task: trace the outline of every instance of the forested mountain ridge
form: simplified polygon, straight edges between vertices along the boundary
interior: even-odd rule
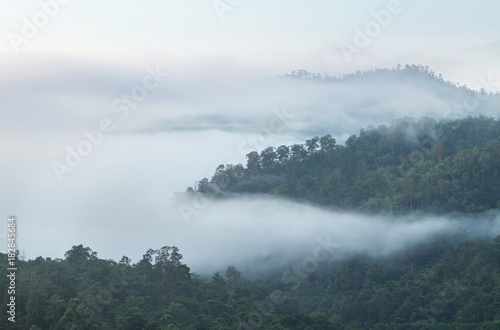
[[[394,214],[400,214],[417,211],[437,213],[448,212],[458,212],[475,213],[500,207],[500,122],[493,118],[481,116],[468,118],[436,121],[430,118],[404,118],[393,121],[390,126],[369,127],[360,131],[359,135],[351,135],[343,145],[338,144],[331,135],[311,138],[304,143],[289,146],[269,147],[261,151],[252,151],[246,155],[247,161],[246,166],[229,164],[218,166],[212,178],[200,180],[196,187],[187,189],[188,198],[197,192],[214,197],[221,197],[244,193],[256,193],[282,196],[345,209]]]
[[[290,73],[280,76],[282,79],[288,79],[322,83],[336,85],[347,84],[355,82],[363,82],[369,84],[378,84],[397,83],[414,87],[418,86],[433,91],[438,95],[445,97],[450,101],[455,101],[457,96],[462,98],[468,96],[474,98],[478,98],[482,101],[489,100],[498,100],[500,94],[493,92],[497,87],[498,83],[484,78],[480,78],[481,83],[477,86],[469,86],[446,80],[441,74],[437,74],[427,66],[408,64],[404,66],[399,65],[395,68],[375,68],[363,71],[359,70],[353,73],[336,75],[313,73],[306,70],[295,70]]]

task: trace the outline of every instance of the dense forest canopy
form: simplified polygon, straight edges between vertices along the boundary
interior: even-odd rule
[[[500,236],[492,241],[477,240],[451,245],[445,244],[446,239],[423,244],[380,260],[361,255],[342,261],[320,263],[313,269],[300,261],[295,265],[281,273],[271,274],[260,280],[248,280],[231,265],[222,274],[216,273],[208,280],[202,279],[182,263],[182,256],[175,246],[148,250],[140,261],[132,265],[125,255],[119,262],[101,259],[89,248],[74,245],[66,254],[64,259],[37,258],[33,260],[19,262],[16,294],[17,322],[11,325],[5,314],[1,319],[0,327],[7,329],[255,329],[470,329],[498,329],[500,323]],[[1,254],[2,266],[6,269],[6,255]],[[6,303],[8,296],[5,290],[2,301]],[[7,288],[7,277],[1,280]]]
[[[461,119],[436,121],[430,118],[404,118],[393,121],[390,126],[369,127],[360,131],[358,135],[351,135],[344,144],[340,144],[330,135],[308,139],[302,144],[282,145],[248,153],[246,165],[230,164],[218,166],[212,178],[200,180],[196,187],[188,188],[185,198],[200,193],[209,196],[222,198],[244,193],[256,193],[282,196],[343,209],[392,214],[400,214],[417,211],[434,213],[453,212],[476,213],[500,207],[500,121],[484,116],[468,117]]]

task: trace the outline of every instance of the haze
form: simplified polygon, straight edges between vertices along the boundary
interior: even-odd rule
[[[0,160],[0,213],[5,218],[15,214],[19,224],[18,246],[31,260],[39,256],[59,258],[74,245],[83,244],[98,252],[100,257],[118,260],[123,254],[138,262],[147,249],[176,244],[193,270],[213,269],[246,258],[294,249],[305,251],[314,245],[319,234],[329,232],[347,253],[368,250],[382,255],[448,230],[454,224],[441,218],[387,226],[383,219],[337,213],[282,201],[244,199],[210,205],[189,224],[170,200],[175,192],[183,191],[203,177],[210,178],[218,164],[245,163],[245,153],[272,145],[300,143],[314,135],[331,134],[341,143],[364,127],[382,125],[402,117],[431,117],[437,120],[481,114],[498,117],[498,95],[483,97],[410,78],[401,81],[379,77],[332,84],[277,77],[300,69],[333,75],[408,64],[425,65],[451,82],[494,93],[500,90],[498,2],[400,1],[401,11],[360,51],[347,60],[339,45],[353,42],[357,27],[361,28],[374,19],[370,13],[388,9],[389,1],[331,1],[287,2],[243,1],[221,17],[210,1],[189,1],[136,2],[67,1],[29,41],[13,47],[9,34],[22,35],[24,18],[30,19],[42,9],[37,1],[4,4],[0,17],[0,73],[0,149],[2,153]],[[87,133],[98,129],[105,118],[115,127],[74,167],[58,176],[53,163],[66,164],[68,148],[76,149]],[[147,93],[125,116],[114,103],[140,87],[151,72],[157,72],[157,81],[149,79]],[[5,249],[6,226],[0,229],[0,239]],[[498,232],[497,221],[486,232]]]

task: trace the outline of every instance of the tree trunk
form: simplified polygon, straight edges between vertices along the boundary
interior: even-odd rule
[[[233,295],[235,290],[233,289],[231,292],[228,302],[228,306],[229,306],[232,298],[232,294]]]

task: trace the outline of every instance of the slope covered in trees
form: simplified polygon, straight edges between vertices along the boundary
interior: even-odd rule
[[[187,197],[199,192],[208,196],[221,197],[244,193],[257,193],[284,196],[345,209],[396,214],[400,214],[417,211],[439,213],[446,212],[458,212],[475,213],[500,207],[500,122],[492,118],[480,116],[437,122],[429,118],[416,119],[406,118],[396,120],[389,126],[369,127],[360,131],[359,135],[351,135],[343,145],[339,144],[329,135],[311,138],[304,143],[287,146],[269,147],[261,151],[253,151],[246,155],[247,165],[219,165],[211,179],[202,179],[195,188],[188,188]]]
[[[39,257],[33,260],[19,262],[16,290],[16,324],[9,322],[5,314],[1,317],[0,327],[4,329],[151,329],[305,329],[309,330],[350,329],[499,329],[500,323],[500,236],[492,241],[476,240],[447,246],[444,239],[403,251],[383,260],[376,260],[360,255],[348,260],[320,262],[313,272],[300,261],[285,271],[252,281],[247,280],[233,267],[229,266],[224,274],[215,273],[208,281],[202,279],[181,262],[182,256],[176,247],[166,247],[156,250],[148,250],[142,260],[132,265],[126,256],[119,261],[99,259],[96,253],[80,244],[68,251],[64,260]],[[9,299],[6,289],[2,296],[3,307]],[[7,255],[1,254],[1,265],[6,268]],[[4,275],[2,283],[7,288],[7,279]]]

